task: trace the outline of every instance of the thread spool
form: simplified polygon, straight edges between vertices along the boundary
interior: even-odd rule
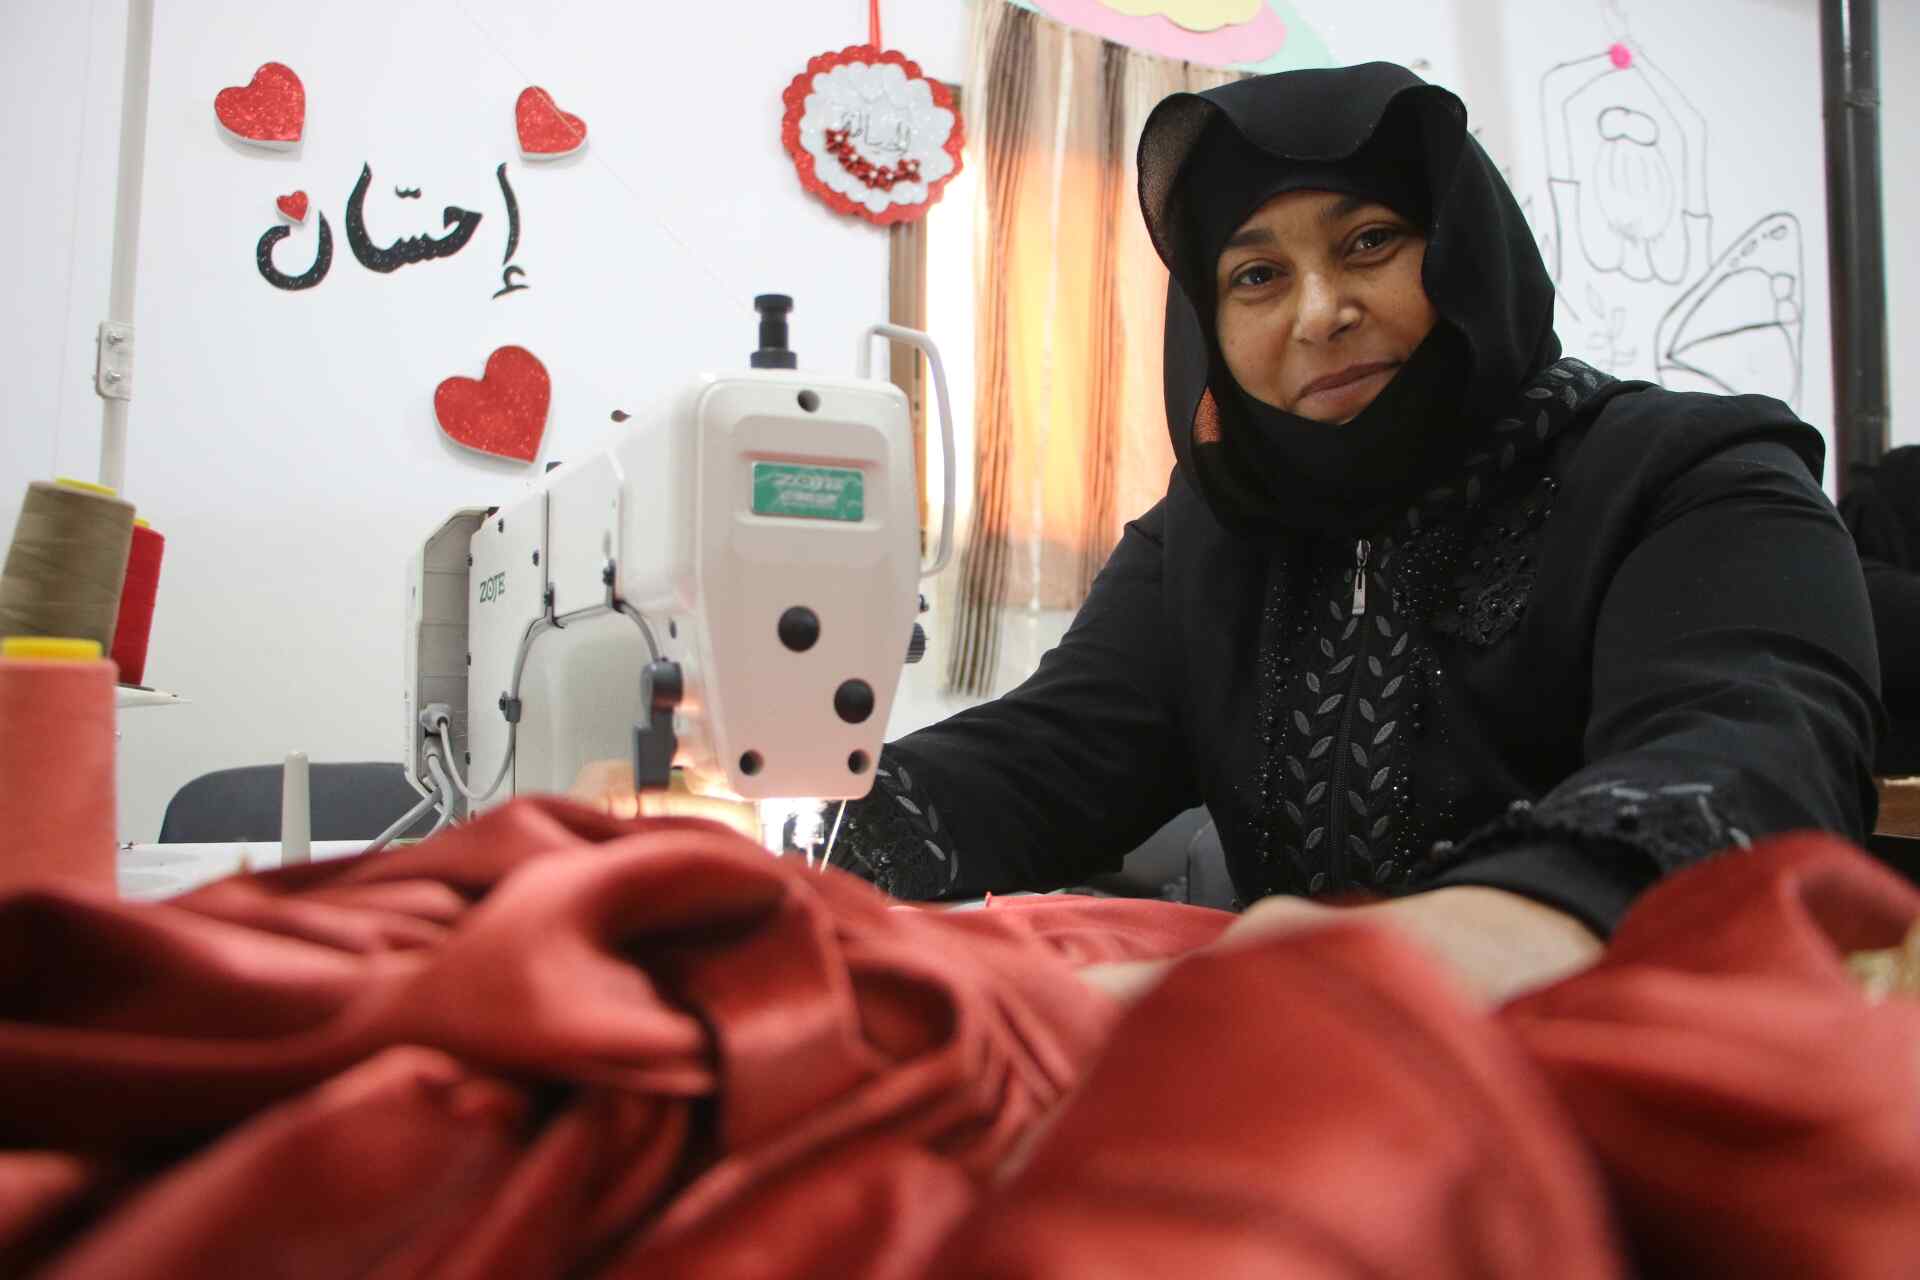
[[[304,752],[295,751],[287,754],[283,767],[281,838],[281,867],[311,862],[311,830],[310,773],[308,757]]]
[[[135,518],[130,548],[111,653],[123,684],[143,685],[154,608],[165,539],[144,520]]]
[[[116,859],[115,670],[93,640],[40,637],[10,637],[0,640],[0,868],[0,891],[33,882],[63,881],[114,892]]]
[[[132,538],[134,508],[108,488],[61,478],[53,483],[30,483],[0,579],[0,636],[71,637],[95,641],[103,652],[111,652]]]

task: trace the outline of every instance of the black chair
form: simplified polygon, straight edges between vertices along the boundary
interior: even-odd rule
[[[181,788],[167,806],[159,836],[159,843],[219,843],[239,841],[277,841],[281,836],[282,765],[262,765],[221,770],[201,776]],[[420,801],[399,763],[369,762],[309,765],[311,836],[315,841],[373,839]],[[425,836],[437,816],[431,810],[400,835],[404,837]]]
[[[1064,886],[1065,892],[1104,897],[1140,898],[1185,901],[1186,847],[1194,829],[1207,819],[1207,811],[1201,806],[1177,815],[1131,850],[1113,870],[1088,876],[1083,881]]]
[[[1067,891],[1114,897],[1152,898],[1222,908],[1233,908],[1236,896],[1226,870],[1223,850],[1207,809],[1199,806],[1177,815],[1127,855],[1117,870],[1088,878],[1084,883],[1070,886]]]
[[[1187,903],[1232,911],[1238,907],[1238,896],[1227,868],[1223,846],[1215,824],[1209,820],[1194,833],[1187,847]]]

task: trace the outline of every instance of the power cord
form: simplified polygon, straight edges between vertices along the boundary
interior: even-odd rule
[[[453,791],[447,772],[439,756],[429,752],[427,756],[428,769],[436,781],[438,794],[442,797],[439,818],[427,834],[428,838],[441,832],[452,822],[455,809]]]
[[[430,704],[420,713],[420,725],[424,731],[438,736],[443,748],[446,781],[471,805],[483,803],[498,791],[513,764],[517,747],[521,681],[534,639],[546,629],[563,629],[567,623],[611,608],[629,618],[640,630],[652,660],[658,661],[661,653],[652,630],[638,610],[621,599],[610,604],[590,606],[561,615],[542,616],[529,623],[517,651],[511,682],[501,708],[508,721],[508,740],[498,771],[485,789],[476,793],[455,762],[450,732],[451,710],[443,703]]]
[[[423,797],[421,801],[366,846],[364,853],[379,852],[441,801],[441,792],[435,791]],[[451,810],[450,796],[443,812],[443,816]]]
[[[439,737],[446,754],[443,762],[447,777],[454,789],[472,805],[485,802],[499,789],[511,768],[516,750],[520,683],[533,640],[542,631],[559,625],[559,620],[542,616],[529,622],[517,651],[511,682],[502,709],[508,720],[508,738],[498,770],[486,788],[476,793],[455,763],[450,733],[451,711],[444,702],[431,704],[421,711],[420,721],[422,729]]]
[[[367,845],[363,853],[378,853],[426,814],[430,808],[438,808],[439,817],[426,836],[436,835],[447,827],[453,819],[454,795],[446,773],[437,754],[429,752],[427,756],[427,766],[433,780],[433,786],[420,802]]]

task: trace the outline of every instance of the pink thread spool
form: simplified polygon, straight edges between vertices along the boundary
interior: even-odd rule
[[[61,881],[116,892],[115,669],[95,640],[15,636],[0,640],[0,891],[35,882]]]

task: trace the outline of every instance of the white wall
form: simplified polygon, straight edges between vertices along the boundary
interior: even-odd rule
[[[475,375],[494,346],[517,341],[544,359],[555,386],[542,460],[573,457],[613,429],[609,419],[702,368],[739,366],[754,344],[753,293],[784,290],[797,298],[793,340],[806,365],[850,372],[855,332],[885,314],[886,236],[805,196],[779,143],[780,92],[812,54],[865,39],[866,5],[752,3],[728,22],[752,38],[716,43],[712,9],[599,2],[551,10],[496,0],[425,4],[338,0],[323,17],[284,0],[243,8],[207,0],[161,0],[156,25],[138,297],[139,352],[126,492],[169,538],[147,679],[191,698],[187,706],[122,715],[122,834],[151,840],[171,792],[198,773],[305,749],[315,759],[398,759],[401,572],[406,554],[446,510],[510,495],[532,471],[460,451],[440,438],[430,411],[434,385],[451,374]],[[98,403],[89,390],[93,329],[106,304],[125,5],[14,1],[0,7],[0,98],[17,122],[0,145],[19,194],[0,215],[17,306],[2,323],[17,374],[3,381],[0,521],[10,530],[25,482],[51,473],[96,474]],[[307,135],[297,151],[276,155],[226,141],[215,128],[211,98],[271,58],[295,67],[308,89]],[[375,241],[438,227],[442,204],[482,211],[481,229],[460,255],[378,276],[358,266],[345,244],[345,201],[364,161],[375,174],[366,214]],[[273,198],[298,187],[327,215],[336,244],[328,278],[301,294],[271,289],[254,270],[254,242],[274,222]],[[514,143],[512,102],[526,84],[542,84],[590,126],[584,155],[544,167],[522,163]],[[960,6],[889,6],[886,40],[949,79],[964,71],[966,15]],[[505,160],[519,201],[527,291],[494,301],[507,227],[493,168]],[[297,272],[314,259],[316,216],[277,250],[280,266]],[[418,203],[395,198],[395,184],[424,188]]]
[[[192,697],[190,706],[124,714],[122,832],[151,839],[167,796],[197,773],[304,749],[318,759],[396,758],[401,561],[440,511],[510,493],[523,472],[457,452],[438,438],[429,409],[433,386],[509,340],[534,348],[555,376],[545,459],[574,455],[608,429],[607,415],[702,367],[737,364],[752,344],[751,293],[780,288],[796,294],[795,341],[804,361],[835,369],[850,359],[850,334],[885,308],[885,237],[804,197],[777,142],[778,92],[811,53],[864,39],[866,5],[751,1],[722,20],[751,39],[716,42],[711,9],[580,0],[545,18],[510,0],[423,4],[339,0],[318,20],[310,6],[163,0],[156,35],[138,313],[140,353],[128,470],[129,493],[170,537],[149,678]],[[0,381],[0,530],[10,529],[27,479],[96,472],[98,404],[90,389],[93,328],[105,307],[125,1],[0,3],[0,101],[15,124],[0,142],[18,196],[0,211],[12,308],[0,321],[11,373]],[[1715,217],[1724,238],[1787,198],[1801,219],[1808,275],[1824,277],[1816,0],[1626,1],[1634,38],[1686,83],[1716,131]],[[1597,0],[1298,2],[1340,61],[1396,58],[1460,89],[1522,194],[1542,195],[1536,78],[1553,59],[1605,47],[1612,19]],[[1902,162],[1902,140],[1919,121],[1920,5],[1881,4],[1896,441],[1919,441],[1920,384],[1899,357],[1920,342],[1920,268],[1899,250],[1901,229],[1920,209],[1920,179]],[[219,138],[210,98],[270,58],[298,67],[309,88],[308,140],[293,156],[261,156]],[[459,257],[374,277],[344,247],[345,196],[364,160],[375,170],[369,213],[377,239],[429,227],[426,212],[451,202],[484,212],[481,232]],[[302,295],[273,291],[253,271],[253,243],[272,220],[272,196],[303,187],[334,226],[335,264],[326,283]],[[512,145],[511,100],[527,83],[543,84],[593,129],[586,155],[544,170],[520,163]],[[965,73],[965,0],[896,0],[886,6],[886,39],[949,80]],[[528,292],[493,301],[505,226],[491,171],[505,159],[521,203]],[[1826,299],[1808,296],[1805,417],[1827,425]],[[921,722],[939,708],[935,660],[911,671],[895,726]],[[306,262],[312,223],[280,247],[283,264]],[[718,182],[692,178],[719,151],[732,171]],[[419,206],[393,199],[399,182],[426,189]]]
[[[91,382],[94,325],[104,316],[111,252],[124,1],[93,6],[40,1],[0,4],[0,101],[11,124],[0,138],[0,153],[16,194],[0,205],[0,284],[12,305],[0,320],[8,373],[0,382],[0,528],[10,535],[26,481],[63,471],[92,480],[97,472],[97,436],[90,448],[77,436],[100,417]]]

